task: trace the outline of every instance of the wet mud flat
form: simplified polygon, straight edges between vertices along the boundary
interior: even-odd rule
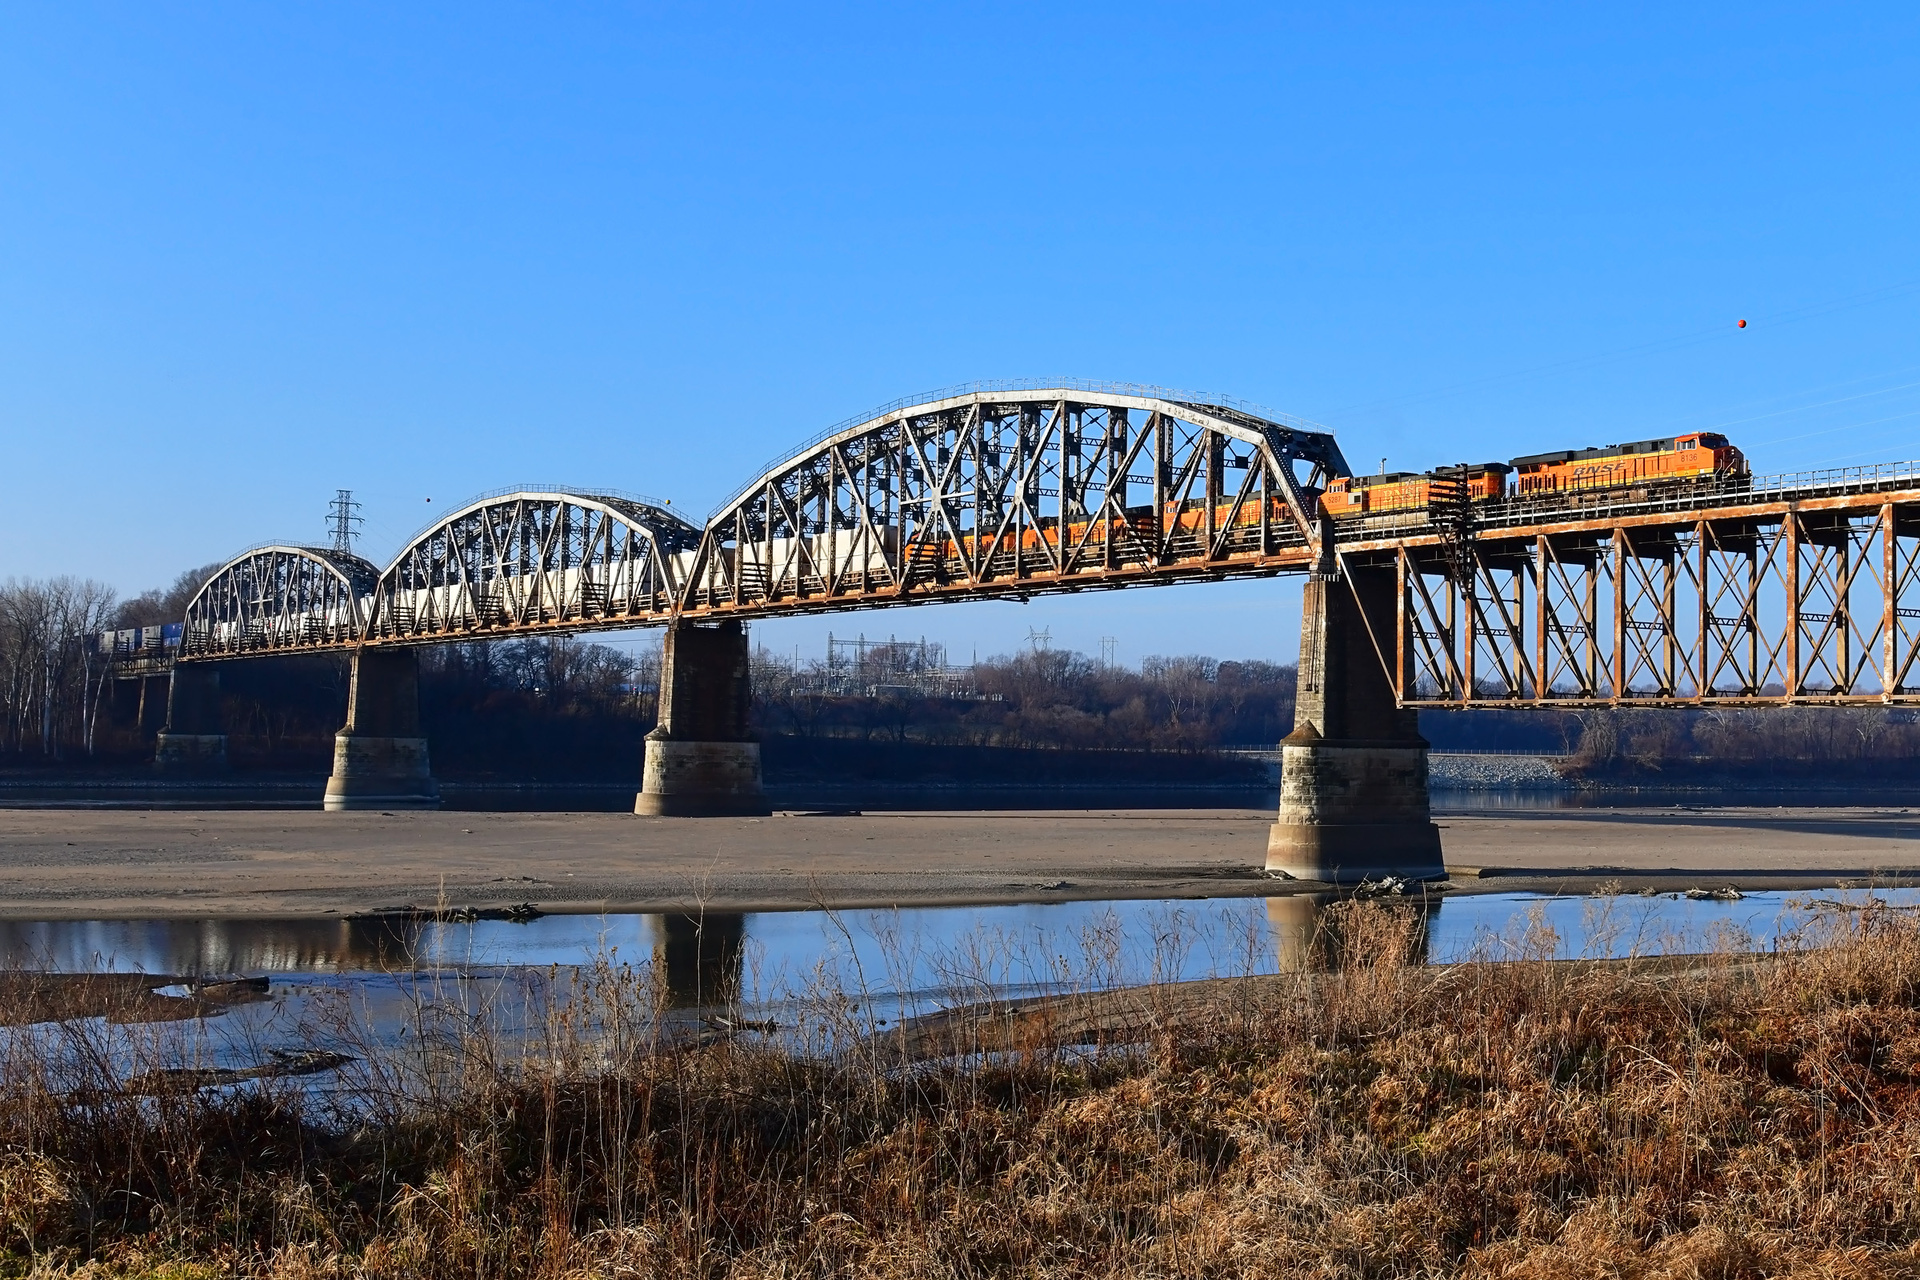
[[[117,972],[64,972],[17,970],[0,972],[0,1026],[22,1026],[87,1018],[100,1018],[111,1024],[181,1021],[219,1015],[236,1005],[266,1001],[270,982],[265,977],[225,976],[208,978],[159,973]]]

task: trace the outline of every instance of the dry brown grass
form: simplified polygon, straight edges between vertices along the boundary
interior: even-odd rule
[[[1688,963],[1405,965],[1412,917],[1390,906],[1339,908],[1345,954],[1378,958],[1340,971],[1143,993],[1129,1021],[1070,1014],[979,1020],[990,1054],[905,1065],[823,1001],[814,1031],[832,1055],[731,1043],[677,1046],[661,1035],[645,976],[603,969],[591,994],[530,1045],[470,1033],[364,1066],[354,1080],[362,1121],[321,1113],[292,1086],[140,1099],[86,1074],[83,1031],[31,1061],[17,1047],[0,1088],[0,1229],[15,1273],[87,1275],[462,1276],[1428,1276],[1597,1277],[1920,1276],[1920,922],[1892,910],[1840,913],[1797,947],[1763,961],[1732,953]],[[1140,1049],[1087,1056],[1063,1040],[1145,1039]]]

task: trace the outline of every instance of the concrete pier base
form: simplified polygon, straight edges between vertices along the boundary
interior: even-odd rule
[[[227,739],[223,731],[219,667],[211,662],[176,663],[168,679],[165,722],[156,737],[154,766],[158,772],[169,774],[200,774],[224,772],[228,768]]]
[[[328,779],[323,807],[329,811],[407,808],[438,808],[441,802],[438,787],[431,775],[427,740],[423,737],[372,736],[344,731],[336,735],[333,773]]]
[[[645,743],[642,790],[636,798],[635,813],[647,816],[719,816],[769,813],[763,790],[759,743],[697,742],[651,739]]]
[[[1280,817],[1270,830],[1266,868],[1300,879],[1347,885],[1391,875],[1407,879],[1435,879],[1445,875],[1439,835],[1428,810],[1427,746],[1402,743],[1327,742],[1305,727],[1283,741]]]
[[[336,735],[333,772],[327,783],[323,808],[332,811],[439,808],[440,794],[431,772],[427,741],[420,729],[418,701],[418,655],[413,649],[362,649],[353,656],[347,725]]]
[[[633,811],[642,816],[758,816],[771,812],[763,790],[760,748],[749,731],[750,665],[746,632],[737,621],[710,627],[679,623],[670,624],[663,645],[659,724],[646,740],[641,787]]]
[[[1413,881],[1445,876],[1440,838],[1430,815],[1426,742],[1418,733],[1416,712],[1399,709],[1376,643],[1390,655],[1398,654],[1396,583],[1393,571],[1360,569],[1337,581],[1311,581],[1306,585],[1295,731],[1283,741],[1279,816],[1270,833],[1266,869],[1300,879],[1345,885],[1392,875]]]

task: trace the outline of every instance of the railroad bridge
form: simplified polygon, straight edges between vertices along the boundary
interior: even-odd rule
[[[158,662],[144,646],[115,655],[128,676],[167,668],[171,682],[155,759],[162,769],[216,768],[225,759],[217,690],[221,663],[265,654],[350,652],[351,694],[324,803],[333,809],[436,803],[416,691],[420,645],[656,626],[666,630],[659,726],[648,739],[636,812],[663,815],[763,812],[758,746],[749,733],[747,621],[795,614],[1288,574],[1306,575],[1297,727],[1283,745],[1282,796],[1268,866],[1305,878],[1351,880],[1382,873],[1438,874],[1441,851],[1429,813],[1419,708],[1920,703],[1920,463],[1466,503],[1335,521],[1320,511],[1320,491],[1350,470],[1326,429],[1233,402],[1122,383],[978,384],[895,404],[834,428],[761,471],[697,526],[656,500],[606,491],[546,485],[487,494],[422,529],[387,567],[311,546],[262,546],[238,556],[207,579]]]

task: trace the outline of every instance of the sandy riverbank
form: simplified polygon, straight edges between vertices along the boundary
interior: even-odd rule
[[[0,918],[319,916],[414,904],[493,906],[530,901],[547,911],[758,910],[1111,898],[1265,896],[1302,888],[1260,875],[1270,813],[1252,810],[896,813],[666,821],[603,813],[380,813],[0,810]],[[1582,890],[1611,879],[1631,888],[1733,883],[1748,888],[1812,886],[1851,880],[1920,880],[1920,814],[1898,809],[1662,809],[1444,816],[1442,834],[1458,890]]]

